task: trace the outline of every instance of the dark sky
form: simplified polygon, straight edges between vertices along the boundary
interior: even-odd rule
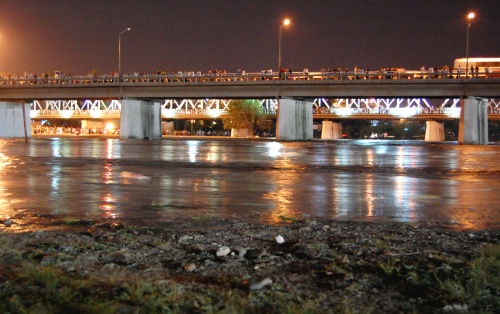
[[[465,57],[467,23],[465,18],[469,10],[474,10],[477,15],[470,28],[470,57],[500,57],[500,0],[240,0],[0,0],[0,73],[49,72],[57,70],[74,75],[85,75],[95,68],[100,74],[118,70],[118,34],[128,27],[132,30],[124,33],[121,41],[122,71],[127,72],[155,72],[157,68],[172,71],[205,71],[216,68],[234,72],[239,68],[245,68],[248,73],[270,68],[278,70],[278,33],[282,21],[286,16],[292,20],[290,27],[282,29],[282,65],[298,71],[306,67],[311,71],[318,71],[322,67],[352,68],[356,66],[374,69],[391,66],[418,69],[421,65],[430,66],[452,65],[454,58]]]

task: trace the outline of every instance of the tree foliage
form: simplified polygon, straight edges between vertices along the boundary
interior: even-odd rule
[[[242,129],[246,128],[252,130],[253,130],[265,116],[262,106],[259,101],[255,100],[244,100],[241,99],[237,100],[232,100],[229,102],[227,112],[228,118],[223,119],[224,129]]]

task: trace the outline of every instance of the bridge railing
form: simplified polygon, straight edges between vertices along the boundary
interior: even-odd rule
[[[180,74],[143,74],[79,76],[31,77],[0,77],[0,87],[16,85],[36,85],[36,87],[51,85],[98,84],[164,84],[180,82],[185,83],[197,83],[230,82],[243,81],[247,82],[258,81],[279,81],[322,80],[347,80],[351,81],[364,80],[382,80],[439,79],[443,80],[460,79],[465,79],[465,73],[442,71],[435,72],[423,71],[377,70],[379,71],[360,71],[308,72],[273,72],[263,71],[259,73],[218,73],[214,74],[194,72],[188,72]],[[477,73],[469,74],[469,79],[500,78],[500,73],[490,73],[481,72]]]

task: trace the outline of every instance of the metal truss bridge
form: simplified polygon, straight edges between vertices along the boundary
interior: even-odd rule
[[[378,120],[401,119],[440,120],[458,119],[460,115],[460,99],[392,98],[340,98],[336,99],[316,98],[313,103],[313,118],[318,119],[361,119]],[[31,118],[36,120],[57,118],[70,119],[120,119],[121,105],[120,100],[46,100],[42,101],[34,100],[31,105]],[[227,109],[230,99],[168,99],[163,101],[161,108],[162,118],[167,120],[180,119],[213,119],[226,117]],[[488,99],[488,106],[487,110],[489,120],[500,120],[500,99]],[[278,99],[260,99],[261,103],[265,112],[272,117],[276,114]]]

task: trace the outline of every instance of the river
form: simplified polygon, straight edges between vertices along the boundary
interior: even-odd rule
[[[30,138],[27,143],[22,139],[0,139],[0,219],[13,218],[19,230],[26,229],[30,219],[43,216],[67,217],[73,219],[114,220],[131,224],[160,225],[164,224],[179,225],[188,220],[210,223],[214,218],[235,221],[273,224],[291,219],[316,216],[328,218],[370,221],[409,222],[417,224],[445,224],[459,230],[500,229],[500,146],[461,146],[454,143],[427,143],[420,141],[360,140],[294,142],[277,142],[269,140],[254,140],[181,138],[156,141],[107,139],[76,137],[72,138]]]

